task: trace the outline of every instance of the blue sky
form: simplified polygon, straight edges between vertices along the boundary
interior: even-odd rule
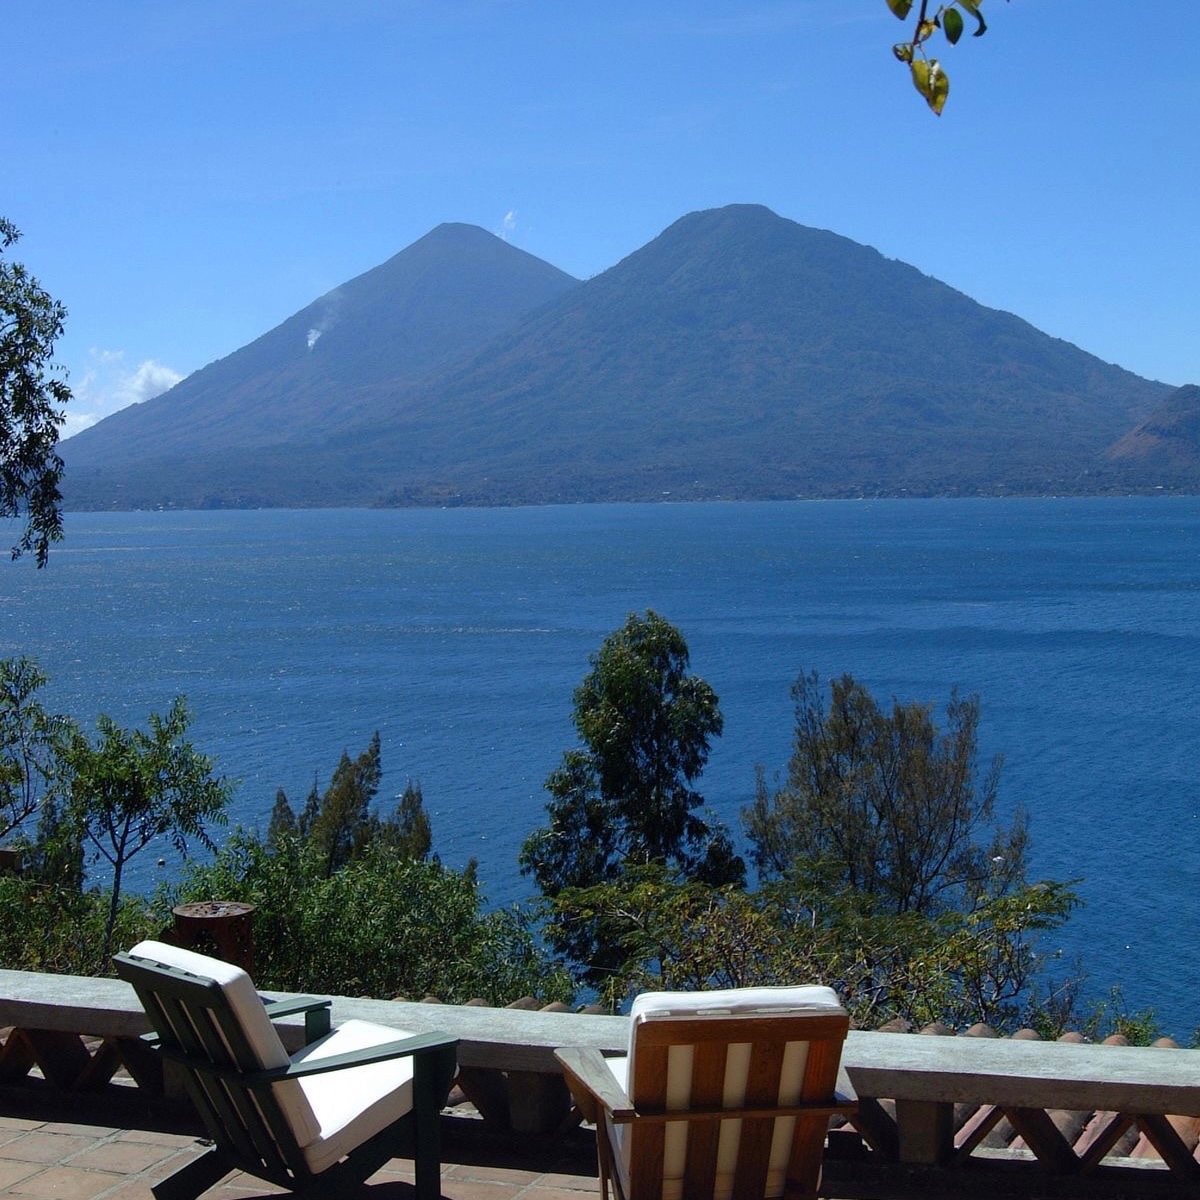
[[[904,29],[881,0],[615,0],[597,5],[565,0],[56,0],[7,7],[0,98],[5,124],[0,210],[24,232],[17,254],[70,312],[57,355],[75,392],[71,430],[234,351],[331,288],[388,258],[444,220],[472,222],[582,278],[607,269],[687,212],[734,202],[763,203],[785,217],[852,237],[1134,372],[1175,384],[1200,382],[1200,18],[1179,0],[1144,5],[1114,0],[984,0],[990,31],[941,53],[952,83],[945,116],[932,116],[889,51]]]

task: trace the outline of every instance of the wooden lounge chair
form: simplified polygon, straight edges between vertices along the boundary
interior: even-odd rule
[[[455,1040],[440,1034],[416,1035],[353,1019],[329,1033],[328,1000],[311,999],[264,1005],[245,971],[219,960],[150,940],[114,959],[118,975],[133,985],[157,1033],[152,1039],[166,1058],[179,1065],[187,1091],[202,1119],[213,1148],[152,1189],[157,1200],[191,1200],[235,1168],[305,1195],[343,1195],[402,1150],[401,1140],[411,1131],[414,1144],[417,1195],[423,1200],[440,1196],[439,1114],[455,1070]],[[305,1010],[307,1029],[325,1034],[288,1057],[271,1019]]]
[[[602,1198],[608,1199],[610,1184],[622,1200],[749,1200],[764,1197],[808,1200],[817,1194],[826,1131],[831,1114],[854,1112],[854,1099],[836,1093],[839,1062],[849,1020],[832,989],[823,987],[741,989],[703,993],[645,993],[633,1002],[628,1056],[606,1059],[596,1052],[569,1047],[555,1051],[583,1116],[596,1124]]]

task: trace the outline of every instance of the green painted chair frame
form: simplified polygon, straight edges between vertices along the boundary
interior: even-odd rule
[[[202,1121],[213,1148],[152,1188],[156,1200],[192,1200],[235,1168],[306,1197],[335,1197],[366,1180],[391,1158],[410,1151],[415,1159],[416,1192],[420,1200],[434,1200],[441,1195],[438,1118],[455,1073],[457,1040],[439,1033],[400,1037],[395,1042],[280,1067],[261,1069],[219,982],[125,953],[113,956],[118,975],[133,986],[156,1031],[146,1038],[167,1060],[178,1065],[188,1095]],[[413,1101],[409,1112],[317,1175],[310,1169],[272,1086],[286,1080],[405,1057],[413,1056]],[[303,1012],[308,1043],[329,1032],[331,1000],[300,996],[289,1001],[264,1003],[270,1020]]]

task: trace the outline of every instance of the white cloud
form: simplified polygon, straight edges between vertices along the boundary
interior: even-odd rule
[[[124,351],[93,349],[89,352],[87,368],[80,378],[69,380],[73,398],[68,406],[66,419],[61,432],[63,439],[79,432],[119,409],[154,398],[180,381],[184,377],[172,368],[152,359],[145,360],[131,370],[126,364]]]

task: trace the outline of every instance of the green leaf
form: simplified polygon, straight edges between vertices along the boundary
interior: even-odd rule
[[[979,7],[979,0],[958,0],[961,7],[971,14],[977,22],[978,26],[972,35],[976,37],[982,36],[986,31],[987,27]]]
[[[924,98],[935,114],[941,116],[949,91],[949,80],[937,59],[927,61],[917,60],[912,63],[911,68],[914,85]]]
[[[951,45],[956,44],[962,33],[964,25],[961,14],[955,9],[951,8],[946,11],[942,19],[944,34]]]
[[[889,7],[896,17],[902,20],[906,18],[912,7],[912,0],[886,0]]]
[[[900,43],[893,46],[893,55],[900,61],[904,63],[912,63],[914,54],[912,43]]]
[[[936,21],[927,19],[918,23],[914,39],[917,44],[926,41],[933,34],[937,27]]]

